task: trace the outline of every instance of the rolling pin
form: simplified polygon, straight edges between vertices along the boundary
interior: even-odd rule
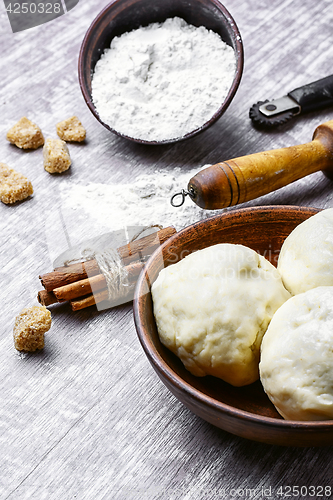
[[[187,189],[174,195],[171,200],[172,206],[179,206],[183,204],[187,194],[200,207],[206,209],[218,209],[233,206],[259,197],[284,186],[312,173],[322,170],[332,175],[333,171],[333,120],[321,124],[316,128],[311,142],[304,144],[252,154],[219,163],[204,169],[190,179]],[[176,204],[175,200],[177,196],[182,196],[181,203]]]

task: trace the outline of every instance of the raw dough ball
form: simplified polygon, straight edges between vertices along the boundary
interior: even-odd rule
[[[333,208],[322,211],[306,220],[294,229],[286,239],[281,249],[278,262],[278,270],[281,274],[284,285],[293,295],[304,292],[315,287],[320,286],[333,285]]]
[[[276,312],[263,339],[261,348],[260,377],[265,391],[278,411],[284,418],[294,420],[314,420],[333,419],[333,286],[316,288],[291,298]]]
[[[280,276],[274,267],[263,257],[251,249],[241,245],[219,244],[190,254],[181,261],[162,270],[152,287],[152,293],[155,317],[161,342],[179,357],[187,369],[196,376],[214,375],[236,386],[248,385],[258,379],[259,350],[262,338],[274,313],[290,296],[283,286]]]

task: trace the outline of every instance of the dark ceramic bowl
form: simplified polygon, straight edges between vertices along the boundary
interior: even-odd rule
[[[308,422],[283,420],[264,392],[260,382],[238,388],[211,376],[196,377],[186,370],[180,360],[160,343],[153,314],[152,301],[149,283],[153,283],[162,267],[178,260],[189,253],[216,244],[225,242],[246,245],[263,255],[276,265],[279,252],[284,239],[297,225],[316,213],[318,209],[287,206],[267,206],[234,210],[191,225],[166,241],[150,258],[137,283],[134,301],[134,315],[137,332],[143,348],[151,364],[167,388],[188,408],[203,419],[224,430],[242,437],[270,444],[293,446],[333,445],[333,421]]]
[[[114,0],[101,11],[89,28],[84,38],[80,51],[78,69],[80,86],[85,100],[89,108],[98,121],[113,133],[139,143],[148,144],[167,144],[192,137],[204,130],[215,122],[225,112],[234,96],[239,85],[243,68],[243,47],[239,31],[233,19],[219,0]],[[92,101],[91,90],[91,81],[95,66],[105,49],[110,47],[111,39],[124,33],[155,22],[163,22],[168,18],[177,16],[183,18],[186,22],[195,26],[204,26],[219,34],[224,41],[234,49],[237,64],[233,83],[224,101],[211,119],[201,127],[179,138],[160,142],[135,139],[120,133],[110,127],[100,119]]]

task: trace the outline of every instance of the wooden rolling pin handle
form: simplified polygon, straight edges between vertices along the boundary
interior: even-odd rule
[[[202,170],[191,179],[188,184],[188,190],[193,201],[199,206],[205,209],[218,209],[231,206],[251,200],[280,188],[305,176],[320,170],[333,173],[333,120],[316,127],[312,141],[305,144],[248,155],[214,165]]]

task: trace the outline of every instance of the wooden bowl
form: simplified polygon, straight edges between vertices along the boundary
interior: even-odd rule
[[[80,49],[78,68],[80,86],[85,100],[90,110],[99,122],[112,132],[118,135],[139,143],[152,145],[172,143],[192,137],[204,130],[215,122],[225,112],[233,98],[239,85],[243,69],[243,47],[240,34],[235,22],[225,7],[217,0],[113,0],[98,15],[92,23],[85,36]],[[202,126],[180,138],[159,142],[136,139],[120,133],[110,127],[101,120],[92,101],[92,94],[91,81],[95,66],[105,49],[110,47],[111,41],[114,37],[154,22],[163,22],[168,18],[177,16],[183,18],[186,22],[198,27],[203,26],[219,34],[224,41],[234,49],[237,63],[234,80],[228,94],[212,118]]]
[[[180,360],[160,343],[153,314],[151,292],[147,283],[153,283],[163,267],[184,257],[189,253],[219,243],[243,244],[255,250],[276,265],[279,252],[284,239],[299,224],[319,211],[318,209],[289,206],[268,206],[234,210],[191,225],[169,239],[150,258],[137,283],[134,301],[134,316],[137,332],[143,348],[151,364],[168,389],[188,408],[203,419],[224,430],[242,437],[270,444],[293,446],[316,446],[333,444],[333,421],[308,422],[283,420],[264,392],[260,381],[238,389],[212,376],[196,377],[186,370]]]

